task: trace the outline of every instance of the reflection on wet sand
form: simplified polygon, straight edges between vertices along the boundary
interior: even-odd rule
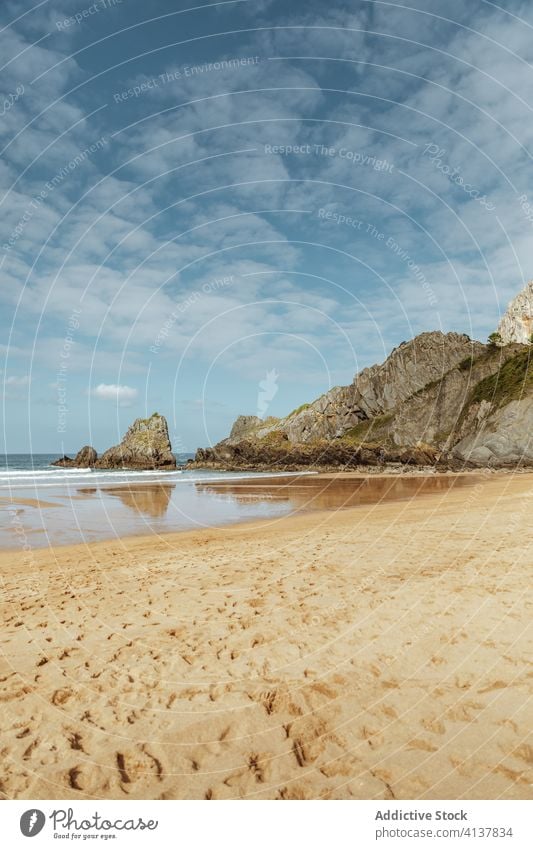
[[[402,500],[425,494],[432,494],[446,491],[453,487],[477,484],[477,478],[471,475],[466,476],[432,475],[434,476],[393,477],[329,478],[321,476],[309,476],[281,478],[266,480],[244,480],[228,482],[211,482],[207,484],[196,483],[197,489],[244,504],[256,501],[279,501],[290,502],[293,510],[316,509],[336,509],[395,500]]]
[[[119,498],[124,505],[129,508],[148,517],[155,518],[163,517],[167,512],[171,501],[174,485],[158,484],[151,484],[140,486],[131,486],[109,487],[105,489],[105,493]]]
[[[0,547],[13,548],[25,542],[27,534],[32,546],[76,543],[149,532],[158,534],[203,527],[220,527],[237,522],[271,519],[276,520],[291,513],[315,510],[333,510],[396,500],[408,500],[422,495],[443,492],[452,488],[478,484],[483,478],[477,475],[385,476],[350,476],[320,474],[265,478],[183,482],[179,484],[163,482],[132,483],[122,481],[118,484],[70,488],[62,486],[56,488],[52,497],[57,503],[47,502],[47,511],[36,508],[44,503],[32,498],[35,493],[28,489],[17,494],[17,521],[12,518],[13,506],[0,504]]]

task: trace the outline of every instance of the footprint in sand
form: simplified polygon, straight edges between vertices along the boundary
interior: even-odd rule
[[[69,689],[59,689],[54,692],[51,701],[53,705],[60,706],[66,703],[73,695],[73,691]]]
[[[129,793],[129,786],[145,778],[150,785],[155,776],[160,782],[163,778],[163,767],[161,761],[154,755],[146,749],[140,750],[131,750],[125,753],[121,752],[116,752],[116,770],[117,768],[121,788],[125,793]]]
[[[421,724],[426,730],[436,734],[444,734],[446,729],[444,724],[441,720],[437,719],[423,719]]]

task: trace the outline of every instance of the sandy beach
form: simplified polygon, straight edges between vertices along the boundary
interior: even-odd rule
[[[214,529],[146,537],[127,537],[86,545],[1,553],[4,619],[1,647],[2,757],[1,792],[4,798],[305,799],[529,799],[533,797],[532,684],[533,603],[531,598],[533,474],[488,474],[470,485],[401,500],[319,511]]]

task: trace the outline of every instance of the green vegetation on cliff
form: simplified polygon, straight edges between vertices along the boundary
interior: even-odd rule
[[[287,416],[286,418],[288,419],[297,415],[301,412],[310,407],[310,403],[304,403],[290,412]]]
[[[260,438],[259,443],[267,445],[286,445],[288,440],[287,434],[282,431],[275,430],[271,431]]]
[[[519,399],[525,394],[533,389],[533,357],[530,350],[525,350],[507,360],[497,372],[482,380],[476,385],[469,400],[469,404],[485,400],[491,402],[498,407],[505,405],[511,401]]]
[[[380,429],[391,421],[394,414],[390,413],[381,415],[370,419],[366,419],[348,430],[344,433],[342,439],[357,443],[364,443],[367,436],[376,436]]]

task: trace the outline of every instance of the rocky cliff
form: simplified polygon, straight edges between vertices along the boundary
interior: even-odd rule
[[[441,378],[456,364],[480,353],[483,347],[480,343],[472,342],[468,336],[455,333],[424,332],[393,350],[384,363],[367,368],[356,375],[352,384],[346,387],[336,387],[307,407],[283,420],[272,428],[286,432],[290,443],[304,442],[318,438],[338,438],[360,422],[369,421],[388,413],[413,394]]]
[[[164,469],[171,469],[176,468],[176,460],[172,453],[166,418],[155,412],[149,419],[138,418],[130,427],[120,444],[107,450],[95,463],[95,468]]]
[[[510,303],[504,315],[501,319],[497,331],[500,335],[503,344],[516,343],[527,344],[533,342],[533,281],[530,281],[525,287]]]
[[[408,446],[422,443],[431,445],[441,452],[449,449],[465,434],[465,408],[469,408],[477,386],[488,377],[501,375],[501,380],[505,379],[503,369],[507,362],[524,353],[524,347],[520,345],[501,347],[473,343],[471,355],[460,361],[443,374],[441,378],[432,381],[400,403],[386,415],[374,418],[362,423],[351,431],[351,436],[365,442],[372,441],[391,446]]]
[[[349,386],[337,387],[282,419],[263,422],[255,417],[239,417],[228,439],[209,449],[198,449],[194,465],[222,468],[268,468],[291,469],[315,466],[347,467],[388,463],[403,464],[443,464],[454,469],[464,465],[504,465],[533,462],[531,443],[533,382],[532,347],[518,344],[504,346],[486,345],[459,334],[434,332],[423,334],[395,349],[383,363],[363,370]]]
[[[255,416],[239,416],[230,432],[229,441],[236,442],[253,435],[261,440],[270,434],[283,433],[291,444],[300,444],[322,439],[337,439],[362,422],[368,422],[388,413],[413,394],[439,379],[458,363],[477,356],[484,350],[484,346],[461,334],[436,332],[423,333],[393,350],[384,363],[367,368],[356,375],[352,384],[348,386],[334,387],[312,403],[303,405],[283,419],[276,419],[265,422]]]
[[[522,346],[514,345],[515,353],[504,361],[499,369],[478,382],[462,411],[459,432],[460,439],[451,448],[453,456],[479,465],[514,466],[518,464],[533,464],[533,346]]]

